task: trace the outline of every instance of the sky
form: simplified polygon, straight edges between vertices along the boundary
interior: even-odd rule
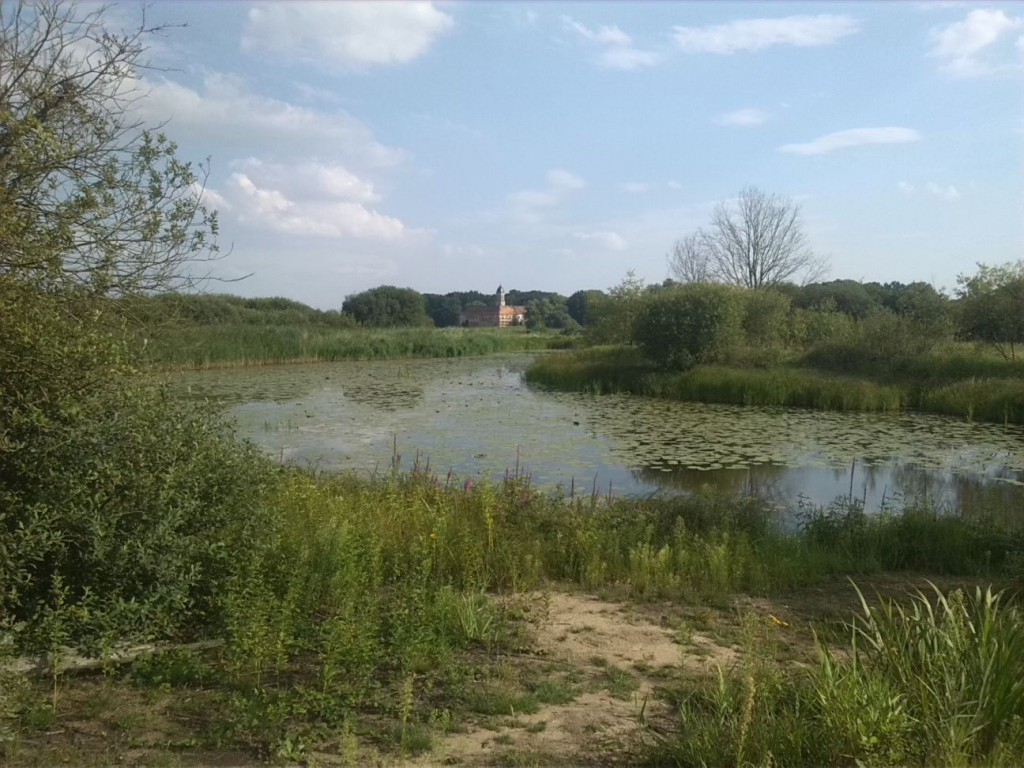
[[[1024,257],[1024,5],[1019,3],[895,2],[657,2],[219,3],[167,1],[148,6],[146,23],[178,25],[151,39],[142,117],[165,128],[184,159],[210,162],[204,199],[219,212],[222,257],[213,268],[215,276],[246,279],[209,288],[250,296],[284,296],[326,309],[339,307],[346,296],[384,283],[429,292],[506,289],[572,291],[615,286],[631,270],[651,284],[668,278],[667,254],[676,240],[708,222],[715,205],[751,185],[798,203],[809,244],[831,263],[826,279],[927,282],[951,292],[960,273]],[[112,13],[130,23],[142,6],[116,5]]]

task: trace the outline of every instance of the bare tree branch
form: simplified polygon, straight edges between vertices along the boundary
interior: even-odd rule
[[[668,261],[670,272],[681,283],[705,283],[714,281],[711,260],[711,253],[705,242],[705,234],[700,229],[677,241],[668,255]]]
[[[827,261],[814,253],[807,242],[800,217],[800,208],[790,198],[768,194],[753,186],[741,191],[733,203],[720,202],[712,215],[709,229],[697,231],[677,242],[669,257],[670,269],[683,282],[702,282],[713,280],[754,289],[762,288],[797,279],[805,283],[819,279],[827,270]]]

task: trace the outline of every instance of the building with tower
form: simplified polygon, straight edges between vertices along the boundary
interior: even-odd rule
[[[459,315],[460,324],[465,327],[502,327],[525,325],[526,307],[506,304],[506,293],[500,284],[496,292],[496,306],[476,306],[466,307]]]

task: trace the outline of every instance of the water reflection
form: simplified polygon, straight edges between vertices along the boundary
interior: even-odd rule
[[[705,486],[769,495],[790,506],[802,498],[821,505],[851,495],[873,510],[906,500],[926,500],[943,507],[1019,509],[1024,501],[1024,430],[916,414],[836,414],[811,411],[681,403],[624,396],[597,397],[532,389],[522,383],[521,372],[532,358],[531,354],[476,359],[352,362],[182,373],[173,381],[182,396],[222,402],[243,433],[278,458],[321,467],[371,472],[389,467],[395,443],[408,468],[417,452],[438,472],[499,477],[519,464],[538,483],[620,494],[693,491]]]

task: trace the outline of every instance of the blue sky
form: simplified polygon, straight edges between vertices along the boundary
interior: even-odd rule
[[[253,274],[226,289],[249,296],[283,295],[325,308],[338,308],[346,295],[384,283],[430,292],[508,288],[572,291],[613,286],[631,269],[651,283],[667,277],[666,255],[675,240],[706,223],[715,204],[751,184],[798,202],[811,246],[830,260],[829,279],[924,281],[951,290],[959,272],[1024,257],[1024,5],[1009,3],[614,3],[340,3],[156,2],[146,20],[189,25],[154,38],[142,110],[147,121],[163,121],[186,159],[212,158],[206,200],[220,211],[222,247],[230,252],[215,268],[224,277]],[[124,4],[114,13],[137,18],[139,6]]]

